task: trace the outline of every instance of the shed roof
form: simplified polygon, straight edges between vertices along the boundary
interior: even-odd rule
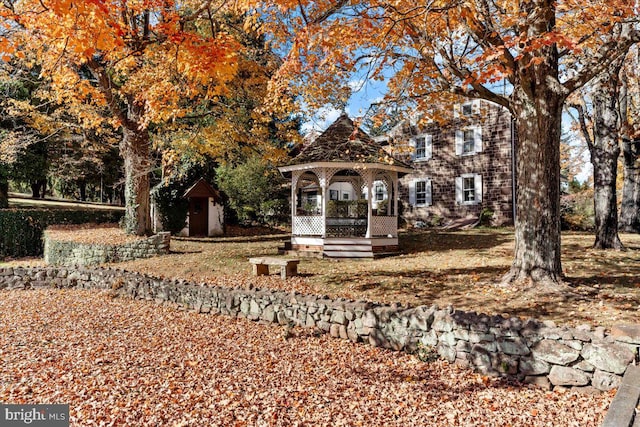
[[[382,144],[373,140],[368,134],[354,124],[355,123],[344,113],[319,136],[315,140],[303,147],[300,153],[291,160],[290,165],[298,165],[312,163],[338,162],[343,163],[376,163],[397,166],[404,168],[411,168],[409,165],[395,158],[385,150]]]
[[[206,197],[204,198],[212,197],[216,203],[220,201],[220,193],[207,182],[204,178],[200,178],[199,180],[188,189],[185,192],[183,196],[185,198],[200,197]]]

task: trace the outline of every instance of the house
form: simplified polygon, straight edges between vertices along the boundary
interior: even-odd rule
[[[484,215],[492,226],[512,225],[514,217],[514,162],[515,132],[510,113],[504,108],[496,104],[480,100],[472,100],[455,106],[451,120],[444,125],[432,122],[422,127],[404,120],[387,135],[376,139],[380,142],[387,141],[399,158],[410,164],[414,170],[400,179],[399,195],[404,207],[402,215],[409,225],[418,226],[427,225],[445,225],[454,221],[474,220]]]

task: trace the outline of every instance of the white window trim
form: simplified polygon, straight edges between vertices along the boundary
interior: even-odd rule
[[[481,100],[479,99],[472,99],[462,103],[458,103],[454,104],[454,117],[457,118],[465,117],[466,118],[472,117],[480,114]],[[462,114],[463,108],[466,105],[471,105],[472,111],[470,115],[466,115]]]
[[[388,194],[386,185],[381,181],[375,181],[372,189],[373,197],[373,201],[378,202],[380,202],[388,199]],[[378,188],[382,189],[381,195],[382,193],[382,198],[380,199],[377,198],[379,193],[377,192]]]
[[[483,190],[482,175],[470,173],[471,174],[463,174],[455,178],[455,196],[457,205],[477,205],[482,203],[483,194]],[[464,178],[474,178],[474,201],[464,201],[463,182]]]
[[[424,207],[432,206],[432,180],[428,178],[415,178],[410,181],[409,186],[409,199],[410,205],[417,208]],[[417,197],[416,184],[419,182],[425,182],[425,203],[417,204]]]
[[[433,134],[420,134],[410,139],[411,153],[412,160],[415,162],[420,162],[427,161],[431,159],[433,154]],[[419,138],[424,138],[425,144],[425,157],[416,157],[417,139]]]
[[[482,129],[481,125],[473,125],[471,126],[466,126],[457,130],[455,134],[455,148],[456,156],[469,156],[477,154],[483,152]],[[464,132],[470,130],[474,130],[474,150],[470,152],[465,153],[463,152],[464,146]]]

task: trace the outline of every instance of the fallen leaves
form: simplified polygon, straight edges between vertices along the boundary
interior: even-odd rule
[[[90,223],[86,224],[60,225],[50,226],[45,233],[52,239],[58,241],[72,241],[81,244],[114,245],[120,245],[136,241],[146,239],[143,237],[127,234],[116,224],[99,224]]]
[[[293,328],[289,340],[282,340],[282,326],[258,324],[240,319],[183,312],[173,306],[109,297],[105,291],[39,289],[32,291],[0,291],[0,401],[11,403],[70,403],[72,425],[267,426],[300,425],[386,425],[597,426],[611,399],[611,395],[589,396],[569,392],[558,394],[481,376],[441,361],[425,364],[412,356],[330,338],[326,335],[317,338],[312,331]]]

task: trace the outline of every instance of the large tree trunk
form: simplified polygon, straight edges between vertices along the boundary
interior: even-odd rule
[[[640,140],[635,140],[623,139],[622,149],[623,155],[624,175],[620,221],[619,227],[622,231],[636,233],[640,233]]]
[[[128,234],[145,235],[150,234],[151,230],[150,213],[149,149],[149,138],[147,130],[131,129],[124,127],[124,136],[119,148],[124,161],[125,177],[124,195],[125,199],[125,208],[124,229]]]
[[[617,162],[620,150],[616,143],[614,150],[612,147],[609,149],[596,146],[592,155],[592,163],[594,172],[594,205],[595,227],[595,239],[594,248],[599,249],[624,249],[618,235],[617,194],[616,186],[617,168]]]
[[[516,181],[515,255],[511,270],[503,279],[505,283],[519,283],[557,287],[562,278],[560,224],[560,147],[562,104],[562,97],[550,92],[534,95],[529,91],[522,89],[516,90],[513,95],[515,116],[518,141],[516,148]],[[546,88],[540,87],[541,92]]]
[[[594,249],[624,249],[618,235],[618,218],[616,182],[617,176],[617,164],[620,152],[620,148],[618,143],[619,123],[617,111],[618,101],[618,81],[619,65],[609,75],[605,80],[597,82],[592,93],[593,105],[593,141],[589,143],[590,154],[594,172],[594,204],[595,226],[595,238]]]

